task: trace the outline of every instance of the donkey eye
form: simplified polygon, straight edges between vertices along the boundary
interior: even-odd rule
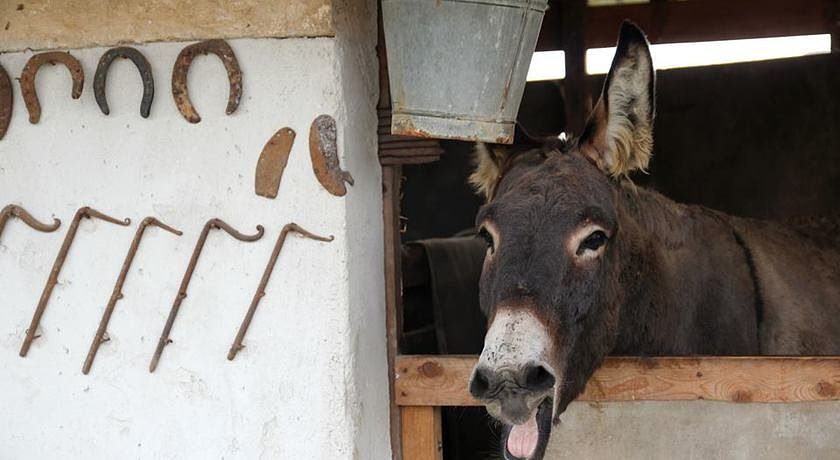
[[[576,255],[581,256],[586,250],[596,251],[607,243],[608,238],[604,232],[600,230],[596,230],[589,235],[581,242],[579,247],[577,251],[576,250]]]
[[[485,243],[491,254],[494,252],[494,242],[492,237],[486,228],[482,227],[478,232],[477,237],[481,238]]]

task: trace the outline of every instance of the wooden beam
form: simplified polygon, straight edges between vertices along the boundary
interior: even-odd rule
[[[442,444],[441,411],[440,407],[420,406],[409,406],[402,409],[403,460],[442,460]]]
[[[588,7],[586,13],[586,48],[614,46],[621,21],[631,19],[644,29],[652,43],[668,43],[768,37],[825,33],[832,33],[835,16],[834,0],[762,0],[758,1],[705,0],[670,1],[598,7]],[[556,30],[561,30],[563,22],[560,14],[546,14],[537,48],[539,51],[565,49],[564,44],[557,38]]]
[[[402,176],[401,166],[397,165],[382,166],[385,274],[386,322],[386,345],[388,370],[394,369],[395,362],[398,351],[399,337],[401,333],[402,301],[400,251],[401,246],[399,217],[400,213],[400,186]],[[405,459],[401,442],[401,413],[395,398],[395,379],[389,374],[390,414],[390,430],[392,454],[394,460]]]
[[[656,358],[610,357],[594,375],[579,400],[592,401],[624,401],[647,400],[669,401],[682,400],[707,400],[741,402],[787,402],[840,400],[840,356],[827,357],[664,357]],[[480,405],[467,391],[467,383],[477,358],[473,356],[414,356],[402,355],[396,359],[396,400],[399,405],[418,406],[463,406]]]
[[[563,3],[562,14],[562,35],[565,46],[565,63],[566,75],[563,85],[564,94],[565,124],[564,130],[575,135],[581,135],[587,117],[591,110],[592,103],[588,88],[586,68],[586,50],[584,25],[586,20],[587,0],[567,0]]]

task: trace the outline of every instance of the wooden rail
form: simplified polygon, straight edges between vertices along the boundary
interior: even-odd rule
[[[577,400],[596,401],[624,401],[647,400],[669,401],[682,400],[706,400],[759,403],[840,400],[840,357],[663,357],[655,358],[609,357],[591,379],[585,391]],[[401,406],[467,406],[480,404],[468,394],[467,383],[477,358],[473,356],[445,356],[401,355],[396,359],[394,392],[397,404]]]

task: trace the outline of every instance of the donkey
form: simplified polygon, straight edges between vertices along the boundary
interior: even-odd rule
[[[657,193],[634,186],[627,176],[633,171],[646,169],[652,152],[655,77],[647,38],[636,26],[626,21],[621,27],[616,53],[599,99],[578,139],[569,142],[553,141],[534,149],[512,153],[486,148],[477,149],[477,167],[470,180],[487,200],[476,216],[478,234],[488,244],[480,281],[480,302],[489,319],[484,347],[469,383],[469,390],[503,426],[502,451],[507,459],[542,459],[550,432],[569,403],[581,393],[590,377],[608,354],[647,355],[759,355],[840,354],[840,250],[779,224],[731,216],[700,206],[678,204]]]

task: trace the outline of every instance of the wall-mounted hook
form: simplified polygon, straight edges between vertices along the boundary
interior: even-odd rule
[[[242,77],[240,68],[233,50],[223,39],[212,39],[193,44],[186,47],[180,52],[173,67],[172,82],[172,92],[177,106],[182,115],[191,123],[200,123],[201,118],[191,102],[187,84],[187,75],[193,59],[200,54],[206,55],[211,52],[220,58],[227,71],[230,85],[229,96],[225,114],[230,115],[236,111],[242,94]]]
[[[5,69],[0,64],[0,139],[2,139],[7,131],[11,119],[13,107],[13,92],[11,80]]]
[[[107,80],[108,71],[113,61],[119,57],[129,59],[134,63],[138,70],[143,84],[143,95],[141,101],[140,113],[143,118],[148,118],[151,106],[154,96],[154,80],[150,64],[140,51],[131,47],[116,47],[105,52],[100,59],[96,71],[93,82],[94,93],[96,101],[102,112],[106,115],[110,113],[105,91]]]
[[[36,337],[36,333],[50,297],[75,236],[82,218],[97,218],[117,225],[126,226],[130,225],[131,219],[127,218],[122,221],[104,214],[96,210],[89,207],[82,207],[76,212],[54,263],[32,319],[29,328],[26,332],[26,336],[20,351],[20,356],[25,358],[33,341]]]
[[[35,124],[39,123],[41,112],[41,108],[37,94],[35,83],[35,78],[38,71],[44,64],[56,64],[60,63],[66,66],[70,73],[73,83],[71,95],[73,99],[77,99],[81,96],[84,80],[84,72],[82,67],[78,60],[67,52],[60,52],[56,51],[37,54],[31,57],[24,67],[20,79],[20,83],[24,101],[30,115],[29,116],[30,123]]]
[[[269,260],[245,317],[231,346],[227,356],[228,360],[233,360],[238,352],[243,348],[242,342],[252,320],[260,300],[266,295],[265,289],[273,271],[277,260],[281,251],[288,233],[292,232],[296,233],[305,238],[326,242],[330,242],[334,240],[334,236],[325,237],[313,234],[294,223],[290,223],[283,227],[279,235]]]
[[[55,231],[60,227],[61,223],[60,219],[54,218],[53,224],[48,224],[42,223],[36,219],[22,207],[11,204],[0,210],[0,235],[1,237],[6,224],[11,217],[16,217],[23,221],[27,225],[31,228],[38,231],[47,233]]]
[[[234,229],[228,224],[218,218],[214,218],[207,221],[196,243],[195,247],[180,285],[179,290],[175,298],[154,354],[150,363],[149,371],[154,372],[157,366],[164,348],[170,341],[169,336],[182,302],[187,296],[187,290],[197,263],[199,257],[202,251],[210,230],[215,229],[222,229],[238,241],[251,242],[259,240],[264,235],[264,228],[260,225],[256,225],[257,233],[253,235],[246,235],[239,232]]]
[[[122,288],[143,236],[147,227],[152,226],[156,226],[178,236],[182,236],[182,232],[171,227],[165,224],[153,217],[146,217],[139,226],[132,241],[117,279],[111,296],[101,319],[96,333],[83,366],[83,374],[88,374],[99,347],[106,340],[105,336],[108,324],[118,301],[123,298]]]

